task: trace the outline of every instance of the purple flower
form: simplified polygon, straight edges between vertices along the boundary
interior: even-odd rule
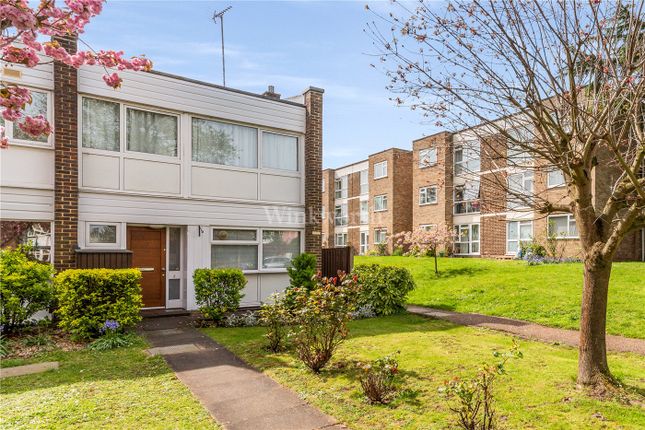
[[[111,332],[115,332],[119,327],[119,323],[115,320],[106,320],[101,330],[102,333],[105,333],[109,331]]]

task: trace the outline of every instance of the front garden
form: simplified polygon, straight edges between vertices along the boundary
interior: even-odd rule
[[[408,297],[408,303],[461,312],[471,312],[520,319],[560,328],[577,329],[579,324],[583,270],[581,263],[566,263],[529,266],[526,262],[469,258],[439,258],[439,277],[435,276],[433,259],[422,257],[370,257],[356,256],[355,264],[376,263],[407,268],[413,274],[417,287]],[[645,263],[633,262],[614,263],[610,284],[607,317],[607,333],[645,339]]]

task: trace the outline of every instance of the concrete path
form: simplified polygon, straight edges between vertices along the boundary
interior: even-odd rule
[[[143,334],[151,344],[150,354],[163,356],[180,380],[189,388],[216,420],[225,428],[231,430],[243,429],[286,430],[344,429],[337,421],[307,404],[294,393],[275,382],[267,376],[247,365],[225,348],[191,326],[189,316],[144,319],[141,328]]]
[[[407,307],[409,312],[420,315],[449,321],[456,324],[470,326],[480,327],[512,333],[523,338],[551,343],[559,343],[577,347],[579,339],[579,331],[553,328],[525,321],[493,316],[477,314],[460,313],[413,305]],[[616,352],[630,352],[645,355],[645,340],[611,335],[606,336],[608,350]]]

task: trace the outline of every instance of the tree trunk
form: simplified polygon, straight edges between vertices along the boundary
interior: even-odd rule
[[[437,252],[436,248],[435,247],[434,254],[434,261],[435,271],[435,275],[437,275],[439,274],[438,269]]]
[[[609,281],[612,267],[611,261],[607,262],[600,258],[593,261],[585,260],[584,271],[584,282],[582,298],[579,351],[578,383],[582,385],[593,386],[607,382],[612,379],[608,368],[606,350],[606,317]]]

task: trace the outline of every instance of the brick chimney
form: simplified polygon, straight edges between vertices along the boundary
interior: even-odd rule
[[[305,237],[305,252],[310,253],[316,256],[318,269],[321,267],[322,227],[321,213],[322,207],[322,159],[323,137],[323,89],[311,87],[303,93],[306,110],[305,147],[304,151],[305,163],[305,208],[306,212]],[[334,184],[328,184],[329,188]]]

